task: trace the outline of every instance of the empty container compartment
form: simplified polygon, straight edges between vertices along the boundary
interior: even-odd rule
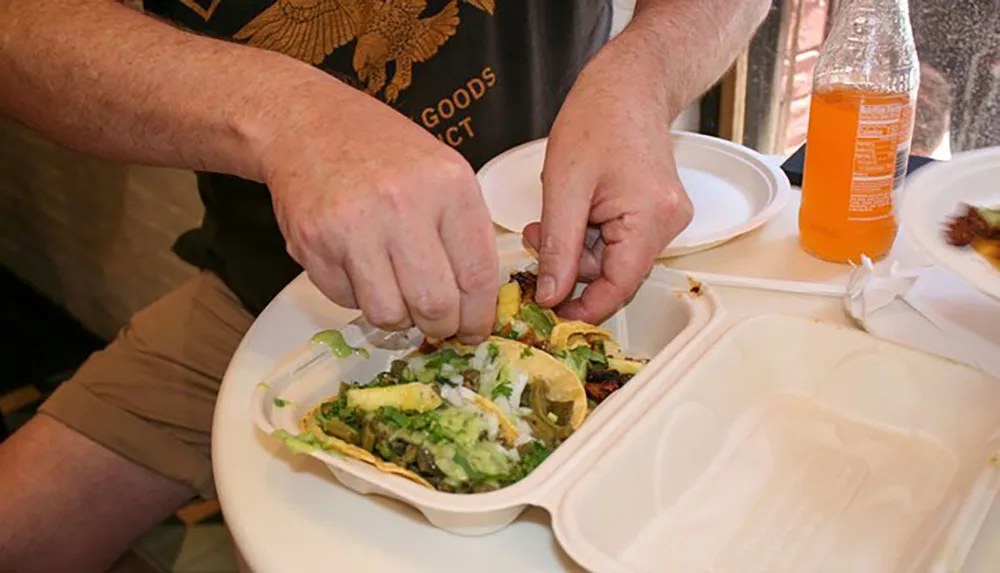
[[[860,331],[795,317],[769,316],[746,320],[724,334],[656,401],[627,433],[582,475],[554,510],[554,528],[561,544],[579,563],[594,571],[657,571],[765,573],[835,572],[872,573],[924,571],[956,555],[948,548],[965,544],[978,526],[953,528],[974,486],[986,483],[990,499],[996,492],[996,470],[989,461],[1000,443],[1000,381],[970,367],[876,339]]]

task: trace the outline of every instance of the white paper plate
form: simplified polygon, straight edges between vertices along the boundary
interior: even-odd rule
[[[661,253],[661,257],[674,257],[711,248],[760,227],[780,212],[787,202],[790,192],[789,180],[780,169],[767,163],[761,155],[750,149],[721,139],[687,132],[673,132],[674,150],[681,179],[695,207],[695,217],[690,226],[669,246]],[[512,232],[520,233],[527,224],[540,220],[542,202],[541,173],[545,155],[546,139],[539,139],[513,148],[496,157],[480,169],[478,177],[494,223]]]
[[[944,231],[948,219],[964,210],[964,205],[991,206],[1000,205],[1000,146],[956,155],[949,161],[926,166],[909,179],[904,189],[900,215],[902,229],[920,250],[924,251],[933,262],[949,270],[984,293],[1000,300],[1000,271],[995,269],[983,258],[968,248],[957,248],[948,244]]]

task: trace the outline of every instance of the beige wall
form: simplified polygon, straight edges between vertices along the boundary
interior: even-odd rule
[[[78,318],[84,325],[105,338],[113,335],[135,310],[156,299],[195,271],[169,252],[175,236],[199,222],[202,208],[194,189],[193,175],[184,172],[129,166],[95,159],[65,149],[10,121],[0,119],[0,265],[4,265]]]

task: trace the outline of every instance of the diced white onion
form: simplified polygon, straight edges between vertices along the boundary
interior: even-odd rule
[[[496,414],[491,412],[484,412],[485,420],[487,424],[487,435],[490,440],[496,440],[499,433],[499,420]]]
[[[482,343],[477,347],[471,360],[470,361],[470,366],[477,370],[483,370],[486,365],[490,362],[489,357],[489,352],[488,343]]]
[[[493,401],[501,410],[507,414],[513,413],[510,402],[508,398],[504,396],[499,396]]]
[[[516,373],[512,385],[512,392],[509,401],[512,407],[520,404],[522,395],[529,380],[528,375],[521,373]]]
[[[528,325],[523,321],[519,319],[514,319],[512,322],[512,331],[515,336],[519,338],[526,334],[530,329]]]
[[[514,445],[519,446],[534,440],[530,424],[519,418],[515,420],[515,426],[518,431],[518,435]]]
[[[455,387],[446,385],[442,385],[440,389],[441,397],[454,406],[458,407],[462,407],[465,402],[460,392],[458,387]]]
[[[518,451],[516,448],[504,449],[505,454],[515,463],[520,463],[520,456]]]

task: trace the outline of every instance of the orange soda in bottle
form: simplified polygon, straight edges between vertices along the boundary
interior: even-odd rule
[[[838,263],[859,262],[863,254],[875,261],[884,258],[892,248],[898,228],[895,212],[897,196],[904,183],[908,161],[919,80],[919,66],[910,25],[907,0],[842,0],[817,63],[811,100],[799,220],[800,245],[816,258]]]

